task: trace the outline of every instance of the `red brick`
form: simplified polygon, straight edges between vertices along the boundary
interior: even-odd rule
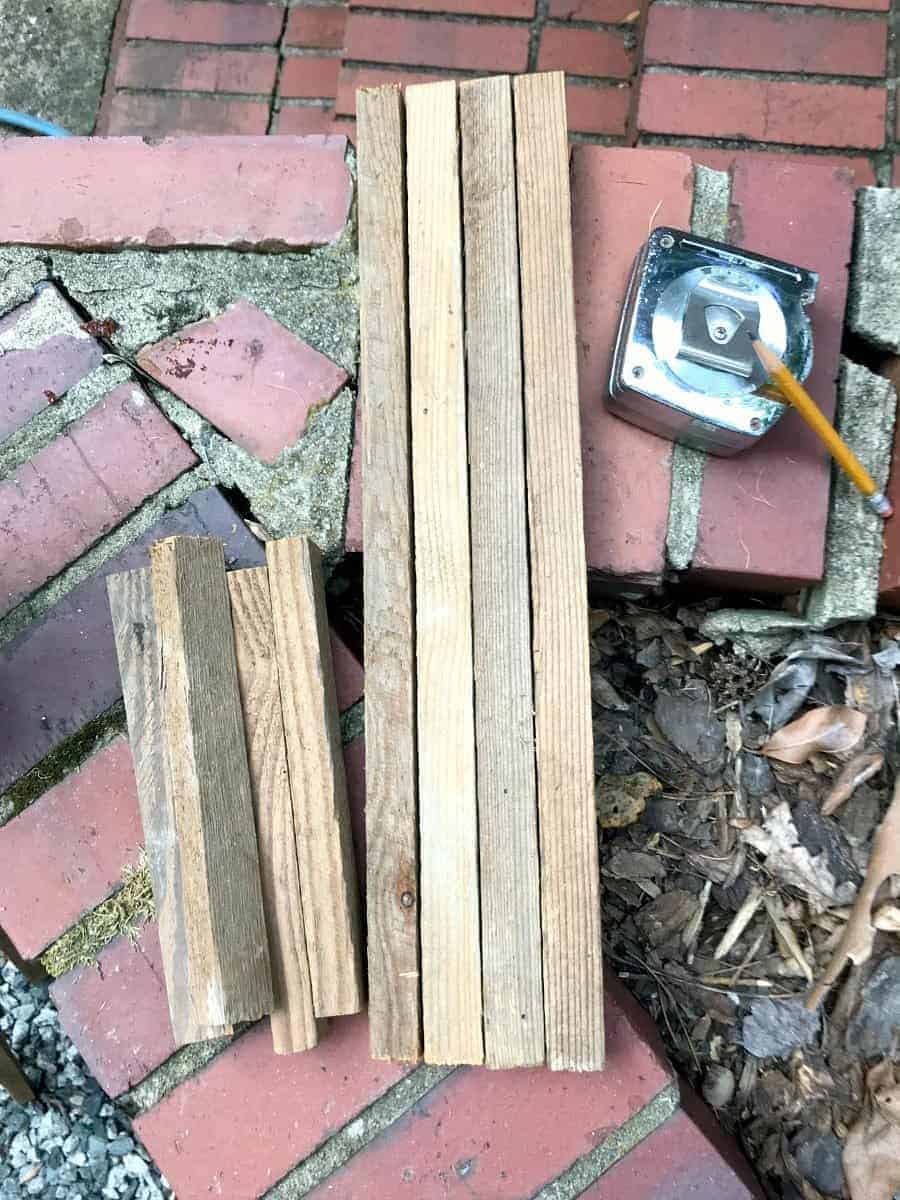
[[[267,102],[119,92],[112,99],[108,124],[110,136],[138,135],[142,137],[156,137],[193,134],[214,135],[235,134],[248,136],[266,134],[269,120],[269,107]]]
[[[59,1012],[61,1026],[73,1041],[91,1072],[107,1094],[114,1097],[134,1086],[175,1051],[167,1001],[157,924],[144,924],[135,943],[125,936],[117,939],[98,954],[98,966],[80,967],[53,982],[49,990]]]
[[[289,46],[306,46],[324,49],[339,49],[343,47],[344,34],[347,18],[347,7],[343,5],[299,6],[290,11],[285,36],[285,44]]]
[[[316,98],[333,99],[336,92],[341,61],[339,57],[304,56],[287,57],[283,63],[279,87],[279,94],[287,98]]]
[[[621,78],[627,78],[631,73],[633,65],[631,56],[626,49],[622,35],[612,32],[546,27],[542,33],[538,56],[538,69],[542,71],[549,70],[562,70],[575,75]]]
[[[630,88],[626,86],[597,86],[570,84],[566,87],[568,126],[571,132],[614,135],[621,136],[625,134],[630,102]]]
[[[47,406],[47,390],[59,397],[102,362],[101,345],[80,328],[81,321],[52,284],[42,284],[33,299],[0,318],[0,439],[6,437]]]
[[[348,379],[345,371],[247,300],[238,300],[217,317],[186,326],[175,335],[140,351],[138,364],[249,453],[271,464],[285,448],[294,445],[304,433],[309,412],[330,401]]]
[[[108,896],[120,882],[123,864],[136,862],[143,840],[130,747],[126,738],[120,737],[85,763],[80,770],[52,788],[0,830],[0,923],[23,958],[33,958],[88,910]]]
[[[890,0],[782,0],[787,5],[801,7],[818,6],[851,10],[888,12],[890,8]],[[770,3],[772,0],[755,0],[761,3]]]
[[[124,46],[118,58],[115,80],[118,87],[258,94],[269,94],[274,86],[278,57],[274,51],[213,50],[166,43],[144,42]]]
[[[372,8],[441,13],[460,15],[487,16],[501,18],[514,18],[530,19],[534,14],[536,0],[353,0],[353,8]]]
[[[800,145],[877,148],[885,142],[885,93],[884,89],[840,84],[811,84],[742,78],[738,79],[691,75],[650,73],[643,76],[637,125],[644,132],[700,137],[727,137]]]
[[[199,460],[187,444],[139,386],[127,382],[119,386],[0,485],[0,528],[4,530],[5,548],[0,570],[0,615],[10,610],[26,595],[35,590],[127,516],[136,506]]]
[[[122,696],[104,577],[111,572],[148,566],[148,546],[162,537],[178,535],[215,536],[224,541],[226,560],[230,567],[255,566],[265,561],[261,547],[225,499],[214,487],[197,493],[178,509],[167,513],[137,541],[105,563],[101,571],[72,590],[40,620],[0,647],[0,792],[89,721],[99,716]]]
[[[201,1072],[183,1083],[156,1106],[135,1120],[135,1130],[178,1196],[187,1198],[216,1194],[232,1200],[253,1200],[277,1182],[290,1168],[406,1073],[407,1067],[369,1060],[368,1023],[363,1015],[333,1021],[318,1046],[300,1055],[275,1056],[267,1020],[239,1039]]]
[[[822,575],[830,479],[829,457],[796,413],[788,412],[757,446],[734,459],[708,458],[705,470],[692,577],[707,585],[788,591],[815,581]],[[748,248],[819,270],[820,284],[815,303],[809,309],[814,331],[815,361],[807,386],[827,416],[833,413],[852,236],[856,179],[846,166],[819,165],[816,160],[762,154],[737,157],[732,168],[733,241]],[[816,204],[800,213],[795,198],[801,194],[816,195]]]
[[[296,105],[282,108],[278,117],[276,133],[290,135],[327,134],[335,131],[334,112],[332,106],[312,105]]]
[[[507,26],[419,19],[405,16],[382,16],[354,9],[350,12],[344,57],[348,59],[416,66],[454,68],[489,71],[524,71],[527,67],[529,31],[525,25]]]
[[[361,664],[340,636],[333,629],[330,633],[330,642],[335,675],[338,708],[339,712],[343,712],[357,702],[363,696],[364,682],[364,673]]]
[[[334,131],[343,134],[351,144],[355,145],[356,139],[356,121],[353,119],[335,117],[333,124]]]
[[[131,39],[152,39],[177,42],[195,42],[225,45],[234,44],[275,45],[280,38],[283,20],[282,6],[247,2],[231,3],[214,0],[131,0],[126,35]]]
[[[575,148],[572,162],[574,233],[575,293],[584,470],[584,504],[588,567],[597,575],[656,583],[663,575],[671,477],[671,445],[613,416],[604,405],[614,342],[631,265],[653,222],[688,229],[692,202],[692,165],[686,154],[656,150],[610,149],[584,146]]]
[[[426,83],[447,77],[441,74],[406,71],[390,68],[350,67],[342,66],[339,76],[335,106],[335,111],[340,114],[355,116],[356,91],[362,88],[378,87],[389,83],[398,83],[403,87],[413,84]]]
[[[636,22],[640,6],[635,0],[549,0],[549,17],[553,19],[611,23],[622,23],[628,18]]]
[[[716,1200],[756,1200],[763,1195],[745,1163],[740,1171],[731,1164],[739,1152],[735,1144],[727,1154],[691,1120],[684,1110],[677,1112],[645,1139],[582,1194],[582,1200],[680,1200],[692,1196],[703,1198],[716,1196]]]
[[[885,73],[887,28],[886,21],[804,13],[786,14],[779,12],[742,9],[704,8],[653,4],[650,10],[644,49],[644,62],[698,67],[880,77]]]
[[[349,477],[347,512],[345,522],[345,553],[361,552],[363,544],[362,513],[361,491],[362,485],[362,447],[364,398],[361,394],[357,401],[355,413],[354,440]]]
[[[253,246],[263,243],[298,249],[331,242],[344,230],[352,193],[343,137],[249,140],[223,137],[214,142],[200,138],[167,138],[158,144],[119,138],[41,140],[26,138],[0,139],[0,241],[100,249],[132,245],[170,248],[176,246]],[[189,102],[216,106],[215,99]]]
[[[778,150],[767,155],[772,161],[793,162],[799,164],[807,163],[817,167],[828,166],[834,169],[852,173],[856,187],[875,186],[876,178],[870,159],[861,156],[818,154],[804,154],[788,150]],[[694,162],[730,173],[737,161],[759,159],[761,151],[750,149],[721,150],[706,146],[690,145],[687,150]]]
[[[592,1150],[664,1089],[673,1076],[660,1050],[655,1028],[613,977],[606,991],[607,1064],[604,1072],[577,1074],[534,1069],[512,1071],[458,1070],[313,1193],[345,1200],[414,1196],[416,1200],[440,1200],[458,1194],[470,1200],[505,1200],[533,1195],[578,1158]]]

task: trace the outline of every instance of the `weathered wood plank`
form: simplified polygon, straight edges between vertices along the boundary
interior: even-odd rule
[[[10,1051],[4,1038],[0,1034],[0,1087],[6,1090],[13,1100],[20,1104],[30,1103],[35,1098],[33,1090],[27,1078],[22,1071],[18,1062]]]
[[[597,831],[593,795],[593,760],[581,458],[573,287],[570,198],[564,76],[553,73],[519,76],[514,83],[530,550],[531,554],[536,744],[541,868],[541,894],[547,1058],[553,1069],[600,1069],[604,1059]]]
[[[459,172],[456,83],[450,82],[406,88],[410,341],[416,606],[417,709],[419,772],[421,939],[423,1018],[426,1061],[441,1063],[481,1063],[483,1056],[470,572]]]
[[[166,781],[166,746],[163,730],[159,650],[149,567],[110,575],[107,586],[149,868],[152,882],[174,1042],[182,1045],[215,1037],[231,1031],[230,1025],[199,1025],[190,1000],[181,876],[181,859],[175,819]]]
[[[315,1016],[322,1017],[358,1012],[363,1002],[359,900],[353,859],[347,793],[319,550],[306,538],[296,537],[268,541],[266,547],[285,737],[296,834],[297,855]]]
[[[407,317],[407,275],[403,108],[399,86],[393,85],[357,93],[358,201],[360,273],[361,399],[365,412],[362,507],[364,547],[366,801],[367,855],[366,913],[367,917],[370,1048],[373,1058],[412,1061],[421,1056],[418,852],[415,727],[415,664],[412,556],[410,435]]]
[[[260,567],[230,572],[227,577],[235,639],[235,650],[259,849],[262,892],[273,977],[274,1003],[270,1018],[274,1050],[282,1055],[310,1049],[318,1042],[305,935],[293,813],[283,725],[267,569]]]
[[[272,1009],[272,982],[262,902],[258,853],[222,544],[216,539],[176,537],[157,542],[151,549],[151,573],[160,660],[162,718],[167,747],[167,780],[181,851],[182,898],[190,992],[195,1019],[201,1027],[255,1019]]]
[[[530,612],[530,590],[526,522],[524,439],[515,172],[510,77],[501,76],[459,84],[465,260],[466,350],[473,626],[485,1044],[486,1062],[494,1068],[533,1065],[544,1062],[544,1037]]]

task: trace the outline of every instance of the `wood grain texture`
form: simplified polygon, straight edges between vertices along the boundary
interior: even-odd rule
[[[541,892],[547,1058],[552,1069],[599,1070],[604,1060],[598,852],[593,793],[593,749],[588,642],[588,617],[573,286],[570,200],[564,76],[555,73],[520,76],[514,82],[528,498],[532,585],[536,748],[541,862]]]
[[[538,1065],[544,1062],[544,1035],[530,613],[530,589],[526,521],[525,469],[515,172],[510,77],[501,76],[459,84],[465,272],[466,350],[472,589],[485,1054],[489,1067]]]
[[[232,1031],[229,1025],[200,1025],[191,1004],[181,874],[181,858],[174,811],[172,807],[166,777],[166,745],[164,737],[160,686],[161,668],[149,567],[108,576],[107,587],[149,868],[151,876],[173,1036],[178,1046],[208,1039]]]
[[[166,774],[181,852],[182,901],[185,919],[185,946],[194,1018],[201,1027],[256,1019],[272,1009],[272,983],[261,891],[259,862],[222,543],[216,539],[176,537],[157,542],[151,549],[151,573],[160,659],[162,718],[167,747]]]
[[[370,1049],[373,1058],[413,1061],[421,1056],[418,843],[416,790],[414,613],[413,608],[410,434],[407,316],[407,274],[403,107],[399,85],[358,91],[357,110],[361,400],[364,410],[362,513],[364,537],[366,808],[367,850],[366,912],[367,918]]]
[[[18,1062],[10,1051],[4,1038],[0,1034],[0,1085],[18,1104],[27,1104],[34,1100],[34,1092],[27,1078],[22,1071]]]
[[[459,175],[456,83],[409,86],[406,91],[410,338],[416,609],[417,707],[419,774],[422,993],[425,1060],[437,1063],[481,1063],[483,1056],[469,532]]]
[[[324,1017],[358,1012],[363,1002],[359,900],[353,857],[348,801],[319,550],[307,538],[297,537],[268,541],[266,547],[285,737],[296,834],[297,855],[315,1016]]]
[[[314,1014],[297,856],[296,840],[283,725],[267,569],[260,567],[230,572],[227,577],[234,631],[236,659],[259,850],[261,881],[275,999],[270,1019],[274,1050],[280,1055],[306,1050],[317,1044],[317,1028]]]

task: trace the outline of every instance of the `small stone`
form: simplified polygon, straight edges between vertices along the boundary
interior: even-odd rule
[[[105,1158],[109,1151],[109,1144],[104,1138],[92,1135],[88,1137],[87,1150],[87,1154],[91,1161],[97,1161]]]
[[[16,1020],[12,1029],[11,1042],[14,1049],[16,1049],[23,1045],[28,1036],[29,1028],[27,1022],[20,1020]]]
[[[748,794],[756,796],[764,795],[774,790],[774,776],[768,761],[761,755],[746,754],[742,757],[741,766],[741,785]]]
[[[82,1167],[86,1165],[87,1161],[87,1155],[82,1151],[77,1151],[73,1154],[71,1154],[69,1160],[71,1164],[77,1167]]]
[[[122,1161],[122,1165],[129,1175],[140,1177],[144,1176],[149,1172],[149,1167],[145,1160],[138,1155],[133,1153],[125,1155]]]
[[[725,738],[724,724],[714,713],[707,699],[695,699],[689,696],[661,693],[657,698],[654,710],[654,717],[660,730],[670,743],[706,772],[713,772],[721,767],[724,760]]]
[[[752,1001],[748,1015],[744,1019],[742,1030],[743,1046],[756,1057],[785,1056],[796,1047],[809,1044],[819,1032],[820,1019],[818,1012],[808,1012],[801,1001],[764,999]]]
[[[792,1153],[799,1169],[803,1175],[818,1191],[830,1196],[839,1196],[843,1194],[844,1186],[844,1178],[841,1141],[832,1133],[817,1135],[801,1135],[792,1145]]]
[[[900,1025],[900,954],[882,959],[862,989],[857,1009],[848,1025],[846,1036],[847,1051],[864,1059],[890,1053],[896,1049],[896,1030]]]
[[[106,1149],[110,1156],[115,1157],[121,1157],[129,1153],[134,1150],[135,1144],[132,1138],[126,1135],[119,1135],[107,1144]]]
[[[702,1087],[702,1093],[705,1100],[714,1108],[721,1108],[727,1106],[733,1098],[736,1084],[733,1072],[728,1068],[719,1064],[710,1064],[705,1074]]]
[[[19,1005],[12,1009],[13,1016],[19,1020],[28,1021],[32,1018],[36,1010],[35,1004],[24,1003]]]

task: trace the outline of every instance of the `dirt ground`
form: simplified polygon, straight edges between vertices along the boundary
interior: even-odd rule
[[[900,1032],[900,809],[894,805],[892,826],[875,842],[900,766],[897,738],[900,625],[883,619],[804,636],[766,660],[705,639],[699,627],[718,602],[692,606],[611,603],[591,615],[591,650],[606,957],[657,1020],[673,1059],[742,1142],[772,1197],[852,1196],[854,1200],[889,1199],[900,1186],[900,1126],[890,1120],[892,1103],[900,1120],[900,1096],[893,1075]],[[845,961],[848,947],[852,959],[817,1005],[812,990],[830,965]],[[853,901],[861,891],[864,911],[850,924]],[[866,873],[876,895],[866,896]]]

